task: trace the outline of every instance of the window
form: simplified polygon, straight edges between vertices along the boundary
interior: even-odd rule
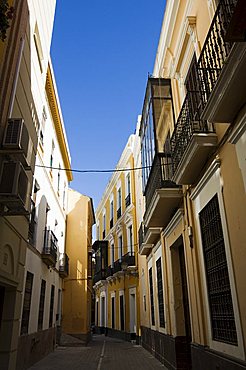
[[[120,295],[120,330],[124,331],[125,326],[124,313],[124,295],[122,295],[124,294]]]
[[[25,291],[24,295],[23,310],[22,314],[21,331],[21,335],[23,334],[27,334],[28,332],[29,321],[31,302],[32,293],[33,279],[33,274],[29,272],[27,272],[26,279]]]
[[[199,215],[201,233],[205,267],[211,322],[213,340],[221,342],[237,345],[237,337],[232,298],[225,248],[223,233],[217,193],[201,211]]]
[[[42,49],[40,36],[37,24],[36,22],[34,33],[34,42],[36,49],[39,65],[41,73],[43,72],[42,63],[44,58],[43,55]]]
[[[57,191],[59,195],[60,187],[60,178],[61,166],[59,163],[59,167],[57,177]]]
[[[111,267],[115,266],[114,265],[115,254],[114,243],[112,243],[111,246]]]
[[[121,189],[120,187],[117,191],[117,218],[120,218],[121,214]]]
[[[54,293],[55,289],[54,285],[51,285],[51,290],[50,301],[50,305],[49,320],[49,327],[52,327],[53,323],[53,317],[54,301]]]
[[[50,159],[50,170],[52,171],[54,156],[54,149],[55,147],[53,139],[52,141],[52,145]]]
[[[104,240],[106,233],[106,216],[104,212],[103,217],[103,236],[102,236]]]
[[[131,224],[128,228],[128,251],[132,257],[133,253],[134,255],[133,248],[133,239],[132,230],[132,226]]]
[[[120,235],[118,241],[119,258],[120,262],[122,260],[123,252],[123,242],[122,235]]]
[[[113,226],[114,211],[114,207],[113,198],[110,202],[110,228],[114,227]]]
[[[151,313],[151,324],[154,325],[155,325],[155,318],[154,307],[154,303],[153,286],[153,281],[152,272],[152,268],[153,267],[149,268],[149,281],[150,297]]]
[[[42,330],[43,326],[44,307],[45,299],[46,281],[42,280],[41,285],[40,296],[39,307],[38,324],[38,330]]]
[[[161,256],[156,262],[157,280],[158,299],[159,317],[159,323],[160,327],[165,327],[164,312],[164,307],[163,288],[162,275]]]
[[[126,178],[126,191],[125,206],[128,207],[130,205],[131,201],[131,197],[130,192],[131,194],[130,187],[130,173],[131,172],[127,173]]]

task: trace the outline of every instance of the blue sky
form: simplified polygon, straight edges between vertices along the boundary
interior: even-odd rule
[[[58,0],[56,12],[51,53],[65,125],[67,133],[72,160],[72,167],[79,169],[113,169],[117,163],[127,141],[129,135],[134,132],[138,114],[141,114],[142,106],[148,74],[152,72],[165,6],[165,0],[73,0]],[[111,174],[74,174],[74,181],[70,184],[72,188],[93,198],[95,210],[98,204]]]

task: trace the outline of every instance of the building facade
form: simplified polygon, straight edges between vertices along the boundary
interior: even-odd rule
[[[26,275],[25,271],[26,255],[28,247],[29,215],[31,204],[31,194],[33,186],[33,177],[39,130],[42,120],[43,107],[46,101],[45,94],[46,75],[48,64],[55,9],[56,0],[29,1],[25,0],[17,1],[12,0],[7,3],[13,7],[13,17],[9,22],[10,26],[7,30],[6,39],[0,42],[0,141],[1,148],[0,155],[0,290],[0,364],[5,369],[15,369],[17,356],[18,339],[21,328],[23,290],[25,286]]]
[[[246,238],[244,223],[246,218],[245,177],[245,90],[246,62],[245,26],[241,20],[245,18],[245,3],[239,0],[228,0],[212,1],[194,0],[178,1],[167,1],[153,75],[148,81],[141,122],[142,165],[146,167],[143,174],[143,186],[146,208],[141,229],[140,254],[146,256],[145,267],[141,277],[148,288],[146,292],[147,306],[140,300],[142,344],[159,358],[170,369],[233,369],[246,369],[245,356],[246,319],[244,314],[246,301],[244,291],[245,274],[243,264],[246,256],[243,248]]]
[[[137,150],[140,154],[139,146],[138,125],[136,134],[130,136],[119,161],[116,167],[116,171],[112,176],[106,188],[96,212],[97,240],[93,243],[93,248],[95,252],[95,274],[93,279],[95,295],[95,323],[96,331],[98,332],[128,340],[138,338],[139,336],[138,273],[138,258],[137,254],[138,246],[136,202],[136,171],[133,170],[137,162]],[[117,172],[117,168],[126,170]]]
[[[87,344],[91,337],[91,318],[93,291],[92,286],[92,227],[95,223],[95,219],[92,199],[69,188],[68,195],[68,209],[66,231],[66,251],[69,256],[69,275],[64,279],[63,294],[62,332],[79,339],[81,344],[83,343]]]
[[[68,188],[68,184],[72,179],[72,172],[61,170],[65,168],[70,170],[70,156],[56,87],[54,74],[52,68],[51,61],[49,61],[45,87],[46,97],[43,107],[43,118],[40,126],[32,195],[31,200],[31,209],[24,279],[25,283],[22,295],[22,311],[20,333],[18,345],[17,369],[25,369],[53,350],[57,341],[56,336],[59,332],[61,324],[63,279],[68,273],[68,258],[65,247],[66,237],[66,223]]]

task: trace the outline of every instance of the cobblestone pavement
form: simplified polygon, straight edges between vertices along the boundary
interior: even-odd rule
[[[92,341],[85,347],[59,347],[52,353],[28,369],[31,370],[59,370],[63,369],[70,370],[134,370],[132,369],[147,370],[158,369],[167,370],[163,365],[148,352],[140,346],[127,342],[112,338],[106,337],[103,335],[94,335]]]

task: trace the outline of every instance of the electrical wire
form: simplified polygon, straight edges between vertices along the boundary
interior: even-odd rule
[[[152,168],[153,166],[154,165],[139,167],[128,168],[110,169],[101,169],[103,170],[97,169],[87,169],[89,170],[78,169],[64,168],[56,167],[41,165],[35,165],[35,167],[50,169],[51,170],[66,171],[78,173],[108,173],[121,172],[125,172],[141,170],[148,168]],[[170,166],[170,164],[161,164],[161,166]]]

